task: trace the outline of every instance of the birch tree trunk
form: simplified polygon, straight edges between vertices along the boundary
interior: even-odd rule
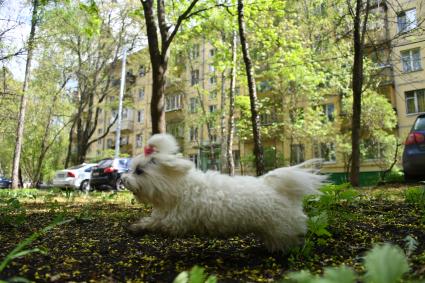
[[[237,54],[236,46],[237,44],[237,35],[236,31],[233,31],[232,52],[232,62],[230,82],[229,103],[228,131],[227,136],[227,163],[228,171],[230,176],[235,176],[235,166],[232,148],[233,148],[234,125],[235,97],[236,74]]]
[[[33,8],[31,23],[31,27],[29,36],[28,41],[28,51],[26,63],[25,74],[20,105],[17,128],[16,135],[16,139],[13,159],[12,178],[12,189],[18,188],[19,182],[19,175],[20,159],[22,148],[23,142],[23,138],[25,122],[25,117],[27,105],[27,93],[30,77],[31,66],[33,54],[33,51],[35,47],[35,39],[36,26],[38,22],[38,16],[39,0],[33,0],[32,4]]]
[[[264,161],[264,157],[261,138],[260,125],[258,109],[258,101],[257,97],[255,79],[253,73],[253,69],[252,62],[251,58],[249,54],[249,48],[248,43],[246,37],[246,31],[244,15],[244,4],[243,0],[238,0],[238,13],[239,33],[243,56],[243,58],[245,65],[248,84],[248,88],[250,100],[251,118],[253,134],[254,142],[254,152],[256,168],[256,172],[257,176],[263,175],[265,172]]]

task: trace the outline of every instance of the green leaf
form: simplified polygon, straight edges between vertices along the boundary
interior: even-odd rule
[[[205,274],[204,273],[204,268],[197,266],[195,266],[191,269],[190,274],[190,283],[204,283],[206,278]]]
[[[309,283],[313,282],[316,277],[309,272],[310,271],[303,270],[302,271],[290,273],[288,276],[288,278],[292,281],[299,283]]]
[[[366,255],[364,259],[365,263],[365,267],[367,271],[365,277],[365,282],[376,283],[396,283],[402,278],[403,274],[409,271],[409,267],[406,256],[402,250],[398,246],[394,246],[389,244],[375,246],[371,251],[369,251]]]
[[[173,283],[185,283],[189,282],[189,273],[186,271],[184,271],[177,275],[177,276],[173,281]]]
[[[324,273],[323,279],[316,282],[331,283],[351,283],[356,282],[356,278],[355,274],[353,270],[345,266],[339,266],[341,267],[333,268],[325,268]]]

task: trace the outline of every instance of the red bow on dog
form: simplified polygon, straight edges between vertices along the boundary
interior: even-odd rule
[[[147,156],[148,156],[155,152],[155,147],[151,146],[145,146],[144,149],[144,155]]]

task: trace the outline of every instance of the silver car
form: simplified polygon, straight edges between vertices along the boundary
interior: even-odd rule
[[[68,188],[79,189],[85,191],[87,190],[89,185],[89,181],[92,169],[93,166],[98,165],[93,163],[91,164],[87,164],[83,163],[83,164],[78,165],[56,172],[53,181],[53,187]]]

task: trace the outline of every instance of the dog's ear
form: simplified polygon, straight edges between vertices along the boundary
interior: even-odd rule
[[[161,162],[160,160],[161,165],[165,167],[166,169],[176,173],[184,174],[193,168],[194,166],[193,162],[190,161],[185,159],[174,156],[168,156],[164,158],[160,158]]]

